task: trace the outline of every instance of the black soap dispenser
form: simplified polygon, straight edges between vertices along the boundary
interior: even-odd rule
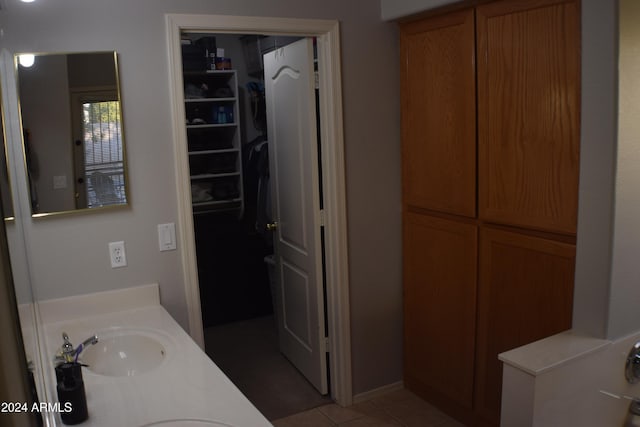
[[[79,424],[88,418],[88,413],[84,383],[82,377],[81,364],[76,362],[68,362],[59,365],[55,368],[57,381],[57,392],[60,405],[60,411],[61,419],[64,424],[71,425]]]

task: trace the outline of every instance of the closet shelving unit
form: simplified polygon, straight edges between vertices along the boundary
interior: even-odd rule
[[[242,159],[238,104],[237,74],[235,70],[205,70],[201,71],[184,71],[183,76],[185,91],[186,126],[192,195],[193,214],[236,211],[240,217],[244,208],[242,176]]]

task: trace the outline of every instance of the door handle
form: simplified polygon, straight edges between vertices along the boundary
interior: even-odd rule
[[[278,224],[277,222],[273,222],[271,223],[267,223],[266,226],[267,231],[274,231],[278,228]]]

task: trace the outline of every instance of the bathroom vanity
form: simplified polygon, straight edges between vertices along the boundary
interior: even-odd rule
[[[266,427],[272,425],[248,400],[196,344],[160,304],[157,284],[139,287],[39,302],[42,327],[39,339],[42,352],[49,355],[52,362],[45,366],[46,397],[40,396],[41,401],[53,404],[57,401],[55,376],[53,359],[63,343],[62,335],[65,331],[75,346],[94,334],[98,336],[98,343],[88,346],[79,354],[79,361],[90,366],[82,368],[88,408],[89,419],[79,425],[95,427],[200,426]],[[45,422],[52,426],[62,426],[59,412],[44,413]]]

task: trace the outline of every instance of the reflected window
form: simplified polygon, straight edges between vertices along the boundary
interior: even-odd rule
[[[73,103],[81,110],[74,113],[74,119],[81,121],[80,126],[74,126],[80,133],[80,138],[76,139],[76,176],[84,177],[77,187],[79,207],[93,208],[103,206],[126,204],[122,132],[120,107],[115,93],[101,92],[87,93],[76,94],[78,102]]]

